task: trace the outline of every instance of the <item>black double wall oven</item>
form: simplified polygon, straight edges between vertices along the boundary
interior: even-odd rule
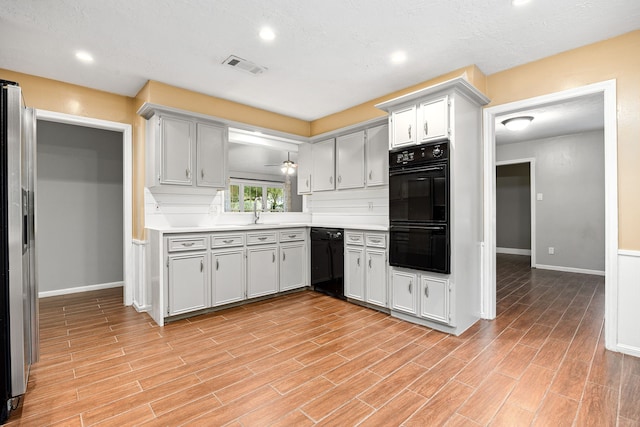
[[[394,266],[450,274],[450,225],[449,202],[450,185],[449,168],[449,142],[445,141],[394,150],[389,153],[389,181],[390,265]]]

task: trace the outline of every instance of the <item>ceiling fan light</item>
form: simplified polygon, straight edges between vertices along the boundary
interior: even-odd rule
[[[519,117],[514,117],[504,120],[501,122],[508,130],[517,131],[522,130],[529,126],[529,125],[535,117],[529,116],[517,116]]]

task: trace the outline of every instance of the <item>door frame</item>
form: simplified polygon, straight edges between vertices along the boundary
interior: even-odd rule
[[[496,317],[496,265],[495,252],[496,248],[495,183],[495,121],[497,116],[520,111],[544,105],[566,101],[594,94],[602,94],[604,105],[604,156],[605,178],[605,343],[606,348],[617,351],[618,307],[618,265],[617,261],[618,245],[617,124],[616,79],[614,79],[487,108],[483,110],[484,194],[483,230],[484,234],[482,286],[481,284],[481,318],[492,319]]]
[[[131,305],[133,301],[133,255],[132,224],[133,218],[132,193],[133,189],[132,184],[132,126],[128,124],[62,113],[39,109],[36,109],[36,119],[59,123],[68,124],[92,128],[114,131],[122,133],[123,161],[123,278],[124,287],[123,293],[124,305]]]
[[[530,170],[530,230],[531,238],[530,249],[531,253],[530,258],[530,263],[532,268],[536,268],[536,214],[535,203],[536,199],[535,172],[535,158],[522,158],[520,159],[516,159],[501,161],[496,161],[494,170],[497,172],[497,167],[502,166],[516,164],[523,164],[528,163]]]

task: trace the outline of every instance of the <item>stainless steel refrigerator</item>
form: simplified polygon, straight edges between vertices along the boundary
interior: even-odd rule
[[[20,404],[20,398],[26,391],[30,365],[38,360],[38,295],[35,262],[35,246],[36,236],[34,211],[35,197],[35,136],[36,123],[34,109],[25,108],[21,89],[17,83],[0,80],[1,95],[0,110],[0,203],[2,207],[0,214],[0,396],[0,423],[4,422]]]

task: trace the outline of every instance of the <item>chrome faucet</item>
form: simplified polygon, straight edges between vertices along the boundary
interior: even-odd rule
[[[260,219],[260,213],[261,212],[257,211],[257,202],[255,198],[254,199],[254,203],[253,207],[254,207],[253,211],[254,215],[254,224],[257,224],[259,219]]]

